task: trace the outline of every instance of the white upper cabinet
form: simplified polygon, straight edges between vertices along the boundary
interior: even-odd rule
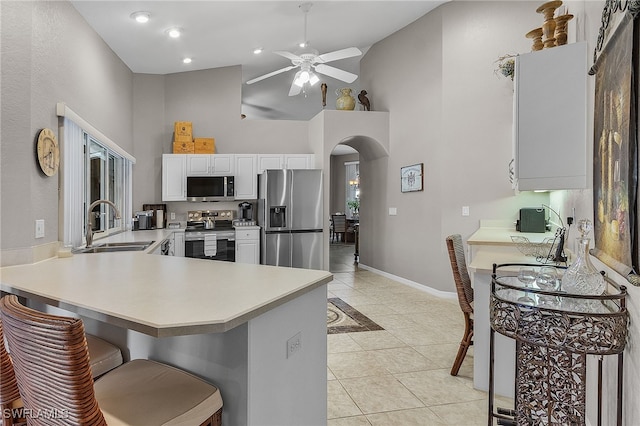
[[[187,176],[207,176],[234,175],[234,154],[185,154],[187,161]]]
[[[257,161],[258,159],[258,174],[262,174],[265,170],[272,169],[284,169],[284,154],[258,154]]]
[[[312,169],[315,165],[315,158],[314,154],[258,154],[258,175],[268,169]]]
[[[285,154],[284,157],[285,168],[290,169],[310,169],[314,168],[315,158],[313,154]]]
[[[162,162],[162,201],[186,201],[186,156],[183,154],[164,154]]]
[[[515,134],[515,175],[518,190],[544,190],[581,189],[587,187],[587,81],[588,71],[586,42],[580,42],[529,53],[518,56],[516,61],[514,130]]]
[[[235,194],[235,199],[242,200],[246,200],[257,199],[257,154],[235,154],[235,178],[234,182]]]

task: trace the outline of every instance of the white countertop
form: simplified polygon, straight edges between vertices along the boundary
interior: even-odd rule
[[[269,310],[331,281],[332,275],[325,271],[246,264],[147,254],[177,229],[126,232],[95,242],[134,241],[156,240],[145,252],[122,252],[91,254],[78,254],[65,258],[53,258],[38,263],[0,268],[0,290],[30,298],[98,320],[158,337],[204,333],[215,333],[227,331]]]
[[[555,232],[536,233],[524,233],[515,230],[515,227],[511,228],[497,227],[480,227],[475,233],[471,235],[467,241],[467,244],[472,245],[515,245],[510,236],[516,236],[525,237],[532,242],[541,242],[546,238],[552,238],[555,236]]]

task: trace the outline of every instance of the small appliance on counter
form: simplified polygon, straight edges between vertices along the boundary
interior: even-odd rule
[[[516,231],[532,233],[543,233],[547,231],[547,225],[545,209],[543,208],[521,208],[519,211],[519,218],[516,223]]]
[[[167,213],[167,204],[143,204],[143,211],[153,211],[152,228],[146,228],[149,229],[161,229],[166,227]]]
[[[246,226],[256,226],[256,221],[254,217],[254,205],[249,202],[241,202],[238,206],[238,218],[233,220],[233,227]]]
[[[154,215],[154,210],[146,210],[144,211],[140,211],[136,212],[133,222],[133,230],[147,230],[154,229],[153,223]]]

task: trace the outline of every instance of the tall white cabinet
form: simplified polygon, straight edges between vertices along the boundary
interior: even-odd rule
[[[515,147],[515,176],[517,180],[517,190],[544,190],[581,189],[587,187],[587,82],[589,66],[587,64],[587,46],[585,42],[580,42],[524,54],[517,57],[515,80],[515,115],[514,119]]]

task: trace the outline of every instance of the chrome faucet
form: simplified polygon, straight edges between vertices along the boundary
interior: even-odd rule
[[[94,202],[89,206],[87,216],[86,242],[86,247],[91,247],[93,240],[93,217],[92,210],[99,204],[106,204],[110,205],[113,209],[115,213],[115,219],[121,219],[120,213],[114,203],[108,200],[103,199],[99,199]]]

